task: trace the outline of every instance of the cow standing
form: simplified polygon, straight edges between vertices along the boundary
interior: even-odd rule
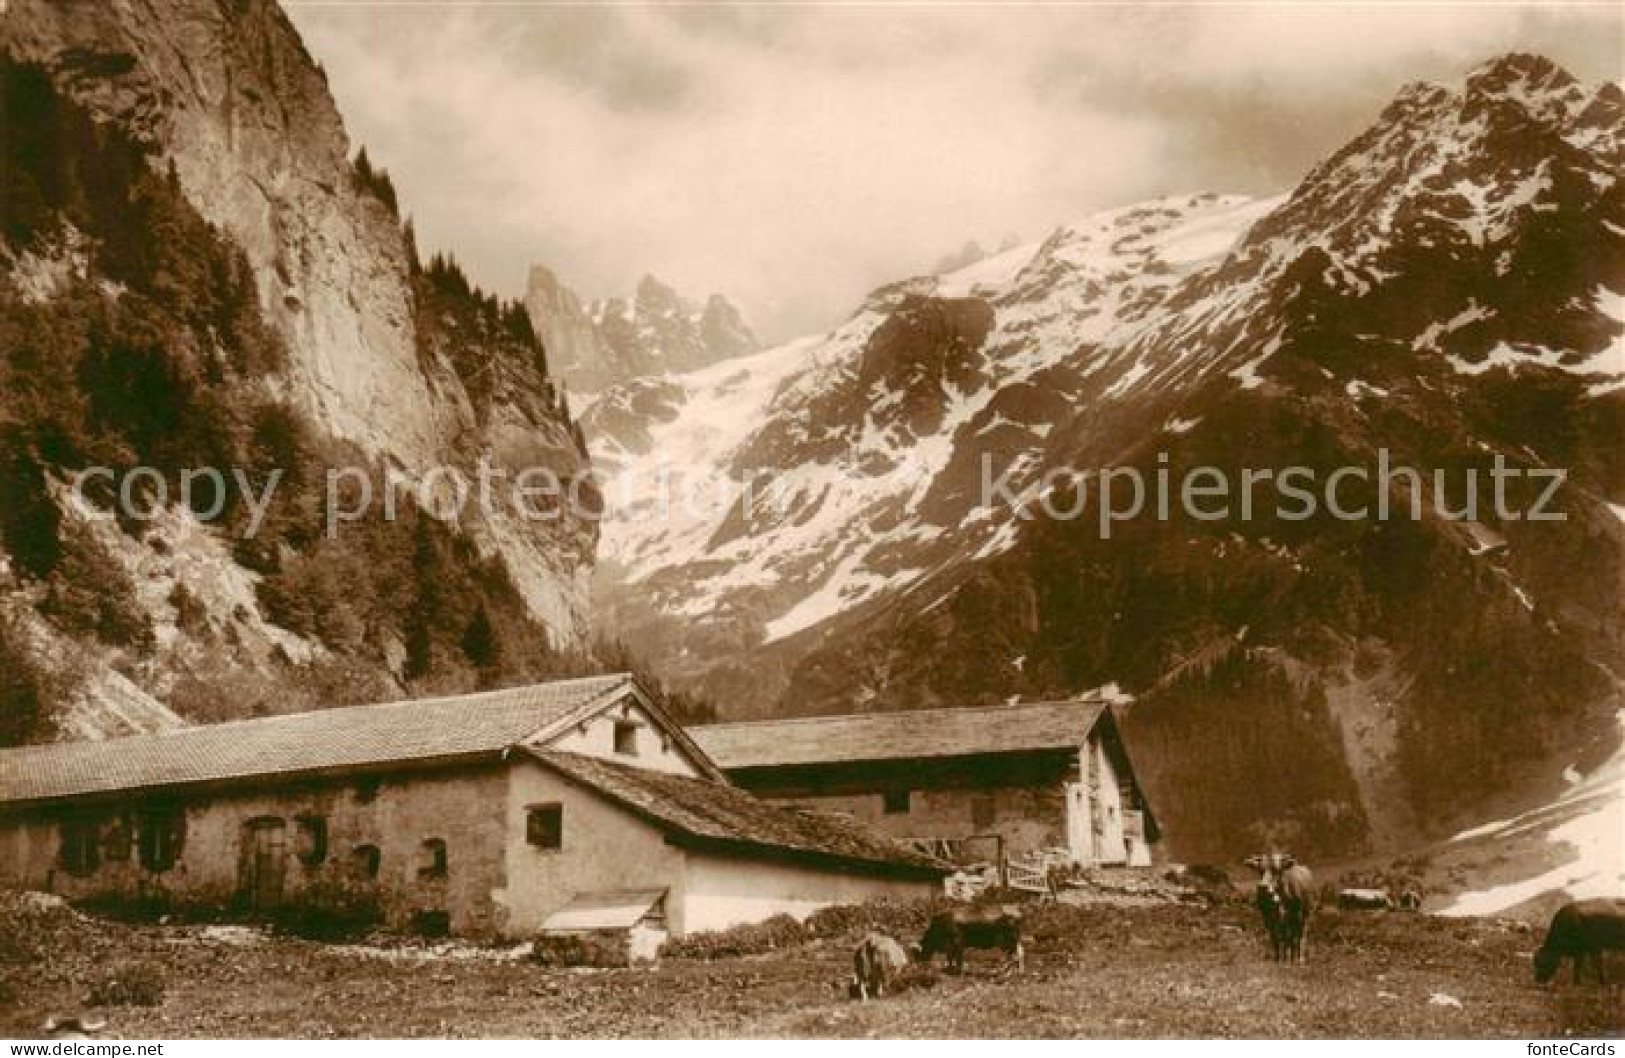
[[[1540,984],[1551,980],[1559,970],[1564,959],[1572,959],[1572,980],[1575,985],[1582,983],[1584,966],[1589,960],[1599,984],[1607,984],[1605,951],[1625,951],[1625,900],[1595,899],[1567,903],[1553,915],[1543,946],[1534,953],[1535,978]]]
[[[1024,948],[1021,938],[1021,918],[1020,913],[999,909],[986,911],[968,910],[943,911],[932,916],[925,932],[915,950],[920,961],[929,962],[935,955],[942,954],[951,971],[957,974],[964,973],[966,949],[1000,949],[1010,957],[1017,971],[1024,969]]]
[[[1311,872],[1287,854],[1274,853],[1250,858],[1248,864],[1261,871],[1262,876],[1255,890],[1255,903],[1261,913],[1274,960],[1300,963],[1304,961],[1308,922],[1314,908],[1314,892]]]
[[[901,944],[891,937],[882,933],[870,932],[861,941],[854,953],[854,992],[860,1000],[883,997],[888,988],[908,965],[908,956]]]

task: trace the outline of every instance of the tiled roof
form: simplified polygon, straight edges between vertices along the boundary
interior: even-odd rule
[[[50,799],[308,773],[494,753],[541,732],[575,714],[615,699],[634,683],[625,673],[567,680],[466,695],[281,715],[101,741],[48,744],[0,751],[0,803]]]
[[[527,748],[527,753],[571,780],[592,789],[653,823],[681,842],[769,852],[793,858],[845,864],[911,874],[943,875],[951,868],[932,857],[864,830],[858,825],[767,803],[737,788],[720,783],[637,768],[612,761],[554,750]]]
[[[772,767],[839,762],[924,759],[1067,748],[1082,745],[1109,704],[1102,698],[985,707],[872,713],[690,727],[689,734],[721,768]]]

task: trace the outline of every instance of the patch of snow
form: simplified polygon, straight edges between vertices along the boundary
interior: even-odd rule
[[[1499,820],[1490,822],[1459,832],[1448,840],[1452,842],[1464,842],[1497,834],[1511,826],[1513,820]]]
[[[1033,257],[1039,248],[1038,244],[1025,244],[993,255],[957,271],[945,274],[938,279],[935,292],[940,297],[967,297],[977,293],[1007,286]]]
[[[1472,376],[1481,375],[1497,367],[1505,367],[1514,371],[1523,366],[1537,366],[1557,369],[1576,375],[1625,376],[1625,343],[1617,338],[1612,344],[1578,363],[1566,363],[1564,358],[1569,355],[1566,351],[1529,346],[1515,346],[1505,342],[1498,343],[1485,358],[1475,363],[1469,362],[1455,355],[1446,358],[1457,373]]]
[[[972,556],[977,560],[983,560],[1005,552],[1014,547],[1018,539],[1019,531],[1017,523],[1013,520],[1008,520],[998,526],[992,534]]]
[[[1119,378],[1103,391],[1102,396],[1107,399],[1115,399],[1121,396],[1131,389],[1150,372],[1152,366],[1143,358],[1138,360],[1123,374]]]
[[[1176,434],[1183,434],[1188,432],[1201,422],[1201,418],[1185,419],[1177,417],[1170,419],[1163,428],[1168,432]]]
[[[1426,350],[1437,351],[1439,340],[1471,323],[1488,318],[1492,314],[1474,300],[1469,303],[1468,307],[1447,321],[1430,323],[1412,342],[1412,348],[1419,351]]]
[[[1448,916],[1494,915],[1549,892],[1560,891],[1572,899],[1613,896],[1625,891],[1625,748],[1620,749],[1606,764],[1575,782],[1556,801],[1507,820],[1488,823],[1456,835],[1452,842],[1491,840],[1546,830],[1547,842],[1573,850],[1566,862],[1520,881],[1464,893],[1439,913]],[[1621,724],[1625,727],[1625,710],[1620,711]]]
[[[1254,223],[1271,213],[1287,199],[1286,194],[1259,200],[1241,201],[1227,209],[1201,214],[1195,219],[1170,229],[1156,252],[1159,259],[1172,265],[1189,265],[1225,254],[1243,238]]]
[[[1237,380],[1243,389],[1250,390],[1262,386],[1265,380],[1257,373],[1257,369],[1280,348],[1281,340],[1278,336],[1271,339],[1262,352],[1256,357],[1230,372],[1230,377]]]

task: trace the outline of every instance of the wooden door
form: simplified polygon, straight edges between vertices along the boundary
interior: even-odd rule
[[[253,909],[262,910],[277,907],[282,901],[286,869],[286,828],[283,820],[274,818],[252,820],[245,826],[243,854],[241,860],[242,873],[241,887]]]

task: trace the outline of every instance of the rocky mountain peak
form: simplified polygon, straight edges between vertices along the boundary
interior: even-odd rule
[[[676,290],[652,274],[644,274],[636,287],[635,300],[639,310],[655,313],[664,313],[680,311],[685,307],[686,303]]]
[[[1525,53],[1510,53],[1482,64],[1470,73],[1465,80],[1464,94],[1468,99],[1495,97],[1515,99],[1527,106],[1582,94],[1579,82],[1565,70],[1543,56]]]
[[[568,291],[550,268],[541,264],[532,264],[527,275],[527,294],[534,292],[542,296],[556,297],[562,292]]]
[[[692,371],[720,361],[757,352],[761,346],[740,312],[724,296],[713,294],[700,306],[654,275],[645,273],[639,280],[631,297],[611,297],[586,305],[545,266],[537,265],[531,271],[526,306],[554,365],[571,389],[597,393],[612,385],[645,376]]]
[[[721,294],[713,294],[707,300],[701,315],[700,326],[702,341],[718,360],[729,359],[754,353],[760,348],[760,343],[739,310]]]

